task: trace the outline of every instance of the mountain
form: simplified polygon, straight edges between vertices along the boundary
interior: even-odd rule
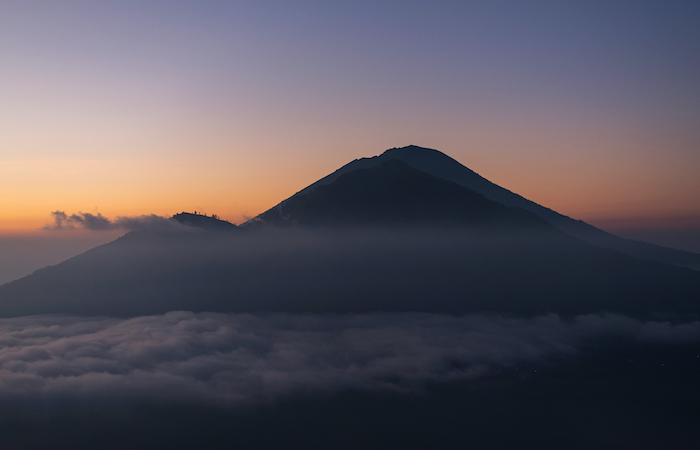
[[[342,176],[357,170],[375,167],[389,160],[399,160],[415,168],[439,178],[457,183],[478,193],[489,199],[510,207],[518,208],[532,212],[567,233],[599,247],[612,249],[639,259],[679,265],[700,265],[700,255],[694,253],[660,246],[640,241],[622,238],[606,232],[580,220],[576,220],[540,205],[489,181],[450,157],[436,150],[411,145],[406,147],[389,149],[379,156],[354,160],[327,176],[310,185],[282,203],[282,205],[300,196],[312,193],[321,186],[329,185]],[[272,216],[267,212],[262,214],[259,218]]]
[[[331,183],[318,186],[304,194],[295,196],[259,216],[260,221],[276,226],[358,226],[403,225],[479,226],[486,230],[502,229],[549,228],[549,224],[537,216],[522,209],[508,208],[456,183],[439,178],[412,167],[398,159],[391,159],[365,169],[359,169],[340,175]]]
[[[175,220],[200,226],[198,232],[131,232],[117,240],[0,287],[0,317],[53,313],[133,317],[176,310],[227,312],[313,312],[317,313],[418,312],[461,314],[476,313],[534,315],[554,313],[567,317],[592,313],[617,313],[639,318],[696,319],[700,311],[700,272],[653,262],[639,260],[612,250],[599,248],[562,231],[530,211],[502,205],[466,187],[415,168],[396,158],[347,172],[292,197],[261,215],[247,227],[232,228],[204,215],[179,214]],[[217,232],[219,226],[236,232]],[[263,222],[270,226],[251,226]]]
[[[210,216],[194,213],[183,212],[173,215],[171,219],[183,225],[210,231],[230,231],[238,229],[235,225],[230,222],[220,219],[216,215]]]

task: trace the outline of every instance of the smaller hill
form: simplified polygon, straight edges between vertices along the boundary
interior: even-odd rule
[[[237,226],[230,222],[220,219],[216,215],[210,216],[194,213],[182,212],[175,215],[171,218],[181,224],[198,228],[210,231],[229,231],[237,229]]]

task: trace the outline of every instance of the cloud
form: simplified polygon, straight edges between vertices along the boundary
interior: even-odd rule
[[[78,224],[83,227],[90,230],[107,230],[115,228],[114,224],[110,220],[98,213],[95,215],[88,213],[81,213],[77,214],[72,214],[68,220],[73,223]]]
[[[542,363],[555,356],[573,355],[590,340],[613,337],[648,342],[671,343],[700,342],[700,322],[676,325],[662,322],[644,322],[616,315],[587,315],[566,321],[553,314],[530,319],[514,319],[484,315],[456,316],[411,313],[338,315],[284,314],[267,315],[196,313],[180,312],[127,319],[56,316],[32,316],[0,320],[0,401],[61,398],[161,399],[232,405],[269,402],[286,395],[347,389],[413,391],[425,383],[469,379],[485,375],[498,368],[514,367],[524,363]]]
[[[150,214],[151,215],[128,216],[119,216],[113,221],[112,225],[113,227],[132,231],[179,231],[192,230],[193,227],[185,225],[166,217]]]
[[[79,227],[95,231],[122,229],[128,231],[178,231],[191,230],[192,228],[166,217],[153,214],[148,215],[130,216],[119,216],[113,220],[111,220],[100,213],[94,214],[80,212],[69,216],[63,211],[58,210],[51,213],[53,220],[53,224],[47,224],[43,228],[47,230],[53,230],[72,229]]]
[[[66,228],[74,228],[73,224],[69,219],[67,215],[64,211],[57,210],[50,213],[54,221],[55,222],[51,225],[48,224],[43,227],[45,229],[60,230]]]

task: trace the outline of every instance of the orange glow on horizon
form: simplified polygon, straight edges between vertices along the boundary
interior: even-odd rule
[[[4,167],[6,184],[22,181],[26,187],[25,191],[0,199],[0,234],[34,233],[52,221],[50,212],[60,210],[68,213],[100,213],[109,218],[147,214],[169,216],[184,211],[214,214],[237,225],[263,212],[355,158],[338,163],[339,157],[319,158],[314,164],[290,158],[262,162],[254,157],[239,158],[235,156],[220,157],[219,164],[191,159],[171,160],[163,166],[158,159],[143,159],[140,164],[70,158],[20,162]],[[485,158],[483,153],[462,152],[457,154],[444,151],[451,156],[497,184],[558,212],[593,224],[626,225],[678,227],[700,224],[700,210],[687,209],[689,204],[700,205],[700,194],[689,189],[679,196],[665,173],[659,172],[649,176],[646,169],[635,172],[637,178],[613,176],[626,162],[610,162],[603,168],[584,160],[572,166],[562,159],[554,160],[544,167],[533,167],[526,153],[509,161]],[[693,177],[692,168],[685,168],[685,173],[679,170],[681,180]],[[649,182],[645,184],[639,180],[645,177]]]

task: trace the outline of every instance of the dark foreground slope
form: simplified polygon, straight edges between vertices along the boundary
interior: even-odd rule
[[[229,233],[206,232],[172,233],[130,233],[112,243],[97,248],[62,263],[0,287],[0,317],[48,313],[133,316],[177,310],[235,312],[278,311],[291,312],[333,312],[402,311],[456,313],[485,312],[534,315],[552,312],[568,315],[612,311],[638,317],[661,317],[692,316],[699,312],[700,273],[671,266],[637,260],[610,250],[601,249],[569,236],[529,212],[501,206],[462,186],[436,178],[397,161],[351,173],[306,195],[296,196],[261,218],[276,226]]]
[[[491,182],[448,156],[436,150],[412,146],[391,149],[378,156],[359,159],[351,162],[299,192],[292,199],[297,196],[311,193],[321,186],[328,185],[343,175],[359,169],[374,167],[391,160],[400,160],[413,167],[440,178],[451,181],[477,192],[489,199],[510,207],[520,208],[536,214],[567,233],[602,248],[609,248],[639,259],[682,265],[700,265],[700,255],[690,252],[668,248],[640,241],[621,238],[597,228],[580,220],[576,220],[540,205]]]

